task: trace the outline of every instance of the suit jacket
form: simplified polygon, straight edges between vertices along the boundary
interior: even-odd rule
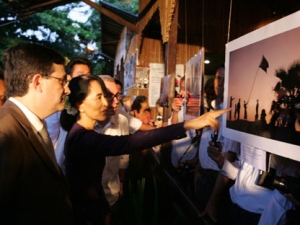
[[[38,138],[31,124],[21,110],[11,101],[7,101],[0,110],[0,225],[20,224],[43,225],[73,224],[73,213],[71,203],[69,197],[69,192],[66,180],[62,173],[57,169]]]

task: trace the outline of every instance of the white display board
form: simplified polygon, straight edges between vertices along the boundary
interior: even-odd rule
[[[299,40],[300,34],[300,11],[286,17],[250,33],[230,42],[226,46],[225,71],[225,96],[224,103],[227,108],[231,107],[231,113],[224,114],[223,123],[224,135],[242,143],[269,152],[299,161],[300,161],[300,131],[299,127],[300,105],[300,44]]]

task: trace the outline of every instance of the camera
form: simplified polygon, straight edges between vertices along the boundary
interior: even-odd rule
[[[195,170],[195,165],[193,165],[193,164],[186,161],[182,161],[178,163],[178,166],[177,171],[186,172],[191,172]]]
[[[164,118],[163,117],[159,115],[155,118],[159,121],[160,121]]]
[[[290,176],[286,176],[284,177],[275,177],[273,181],[273,187],[282,192],[283,193],[290,193],[298,200],[300,200],[300,179]]]
[[[276,176],[276,170],[272,168],[271,167],[269,172],[263,171],[261,171],[258,178],[257,185],[273,190],[273,189],[277,189],[278,190],[284,194],[288,194],[289,193],[293,195],[297,200],[300,200],[300,179],[295,177],[289,176],[284,176],[280,177]]]

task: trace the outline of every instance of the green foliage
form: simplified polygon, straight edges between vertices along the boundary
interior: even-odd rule
[[[105,0],[105,2],[107,2],[117,7],[125,10],[134,14],[137,14],[138,12],[139,0],[122,0],[124,1],[116,0]]]
[[[68,12],[80,3],[75,3],[69,4],[62,8],[49,10],[45,11],[45,12],[33,14],[25,18],[13,18],[14,14],[11,9],[8,8],[8,5],[0,1],[0,9],[1,13],[0,20],[0,49],[1,67],[3,67],[2,62],[5,49],[17,44],[17,43],[28,42],[41,44],[57,50],[69,59],[80,56],[87,57],[91,60],[94,69],[92,73],[100,74],[105,66],[104,59],[100,55],[96,53],[89,55],[85,52],[85,46],[90,42],[95,43],[99,51],[101,48],[101,44],[100,40],[101,36],[100,17],[99,13],[95,10],[92,10],[92,13],[87,22],[83,23],[74,21],[68,17]],[[37,32],[40,35],[36,35]]]
[[[113,74],[113,66],[108,64],[114,63],[106,60],[100,55],[101,49],[101,38],[100,15],[98,11],[93,9],[91,14],[85,23],[78,22],[68,18],[68,14],[73,8],[77,7],[80,3],[73,3],[65,5],[61,7],[30,15],[25,18],[20,18],[16,17],[14,12],[9,8],[7,4],[0,0],[0,9],[1,13],[0,18],[0,67],[3,67],[2,61],[5,50],[10,47],[19,43],[25,42],[38,43],[55,49],[61,53],[66,57],[70,59],[79,56],[86,57],[93,63],[93,74]],[[108,0],[107,2],[135,14],[138,12],[138,0],[121,1],[117,0]],[[87,54],[84,47],[91,42],[96,44],[97,49],[98,50],[91,54]]]

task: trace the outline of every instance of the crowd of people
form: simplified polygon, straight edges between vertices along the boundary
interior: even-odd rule
[[[221,115],[229,111],[223,107],[224,82],[225,76],[224,67],[218,68],[214,80],[214,99],[211,103],[209,111],[198,117],[188,120],[184,120],[184,98],[187,93],[184,86],[184,78],[180,82],[180,89],[171,104],[172,114],[167,123],[163,118],[162,108],[158,103],[156,122],[150,114],[147,96],[138,96],[134,99],[130,96],[123,97],[123,87],[121,82],[108,75],[92,75],[92,66],[88,60],[80,57],[72,59],[66,64],[65,59],[58,51],[36,44],[22,43],[7,49],[4,58],[4,71],[0,71],[0,194],[0,224],[42,224],[115,225],[120,208],[120,200],[124,194],[123,185],[126,178],[125,173],[131,160],[129,155],[140,154],[144,150],[172,141],[172,165],[178,168],[182,162],[196,158],[197,168],[194,173],[194,199],[204,216],[209,216],[215,224],[261,224],[296,224],[299,218],[300,188],[297,177],[300,173],[299,162],[272,154],[268,154],[268,171],[262,171],[242,159],[241,154],[243,144],[225,137],[220,129]],[[281,182],[293,180],[293,189],[288,191],[257,182],[262,177],[281,179]],[[157,151],[165,151],[159,147]]]

